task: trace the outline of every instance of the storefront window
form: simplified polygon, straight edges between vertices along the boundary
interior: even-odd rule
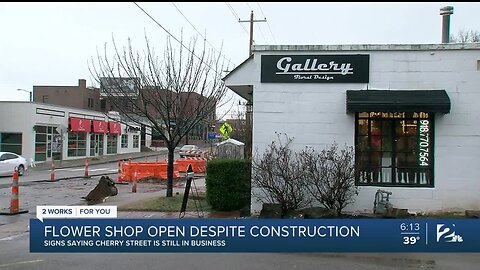
[[[428,113],[423,112],[407,113],[395,113],[366,112],[356,114],[356,160],[357,166],[356,181],[357,185],[390,186],[416,186],[433,187],[433,117]]]
[[[0,133],[0,151],[8,152],[12,152],[21,155],[22,153],[22,133]]]
[[[138,148],[139,146],[139,135],[133,135],[133,148]]]
[[[128,135],[126,134],[122,134],[121,137],[121,148],[128,148]]]
[[[69,133],[68,134],[68,150],[67,154],[69,157],[78,156],[86,156],[86,133],[80,132],[71,132]]]
[[[35,125],[35,161],[44,161],[51,158],[58,160],[61,158],[61,151],[63,142],[61,136],[58,132],[57,128],[52,126],[45,126]]]
[[[107,137],[107,154],[116,154],[117,152],[117,146],[118,136],[113,134],[108,134]]]

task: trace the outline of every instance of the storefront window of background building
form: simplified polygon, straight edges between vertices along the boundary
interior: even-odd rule
[[[108,134],[107,137],[107,154],[116,154],[117,152],[117,146],[118,136],[113,134]]]
[[[71,157],[76,156],[86,156],[86,133],[76,132],[71,132],[69,133],[68,134],[68,145],[67,156]]]
[[[139,146],[139,135],[133,135],[133,148],[138,148]]]
[[[8,152],[12,152],[17,154],[20,155],[22,154],[22,133],[0,133],[0,151]]]
[[[121,137],[121,148],[128,148],[128,135],[126,134],[122,134]]]
[[[53,157],[56,159],[60,159],[60,150],[63,143],[59,134],[56,127],[50,126],[36,125],[34,129],[35,131],[35,161],[44,161],[48,159]],[[57,138],[57,142],[55,151],[51,148],[54,146],[53,142],[55,138]]]

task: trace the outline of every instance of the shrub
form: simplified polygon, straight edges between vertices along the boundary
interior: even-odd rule
[[[277,203],[281,205],[282,213],[282,218],[288,211],[301,208],[308,205],[311,201],[308,197],[303,179],[305,173],[301,163],[300,155],[290,149],[291,138],[286,138],[286,143],[282,143],[279,135],[277,143],[273,140],[261,157],[256,157],[253,162],[252,169],[253,167],[252,185],[260,190],[261,194],[254,194],[259,200],[265,203]]]
[[[207,162],[206,186],[207,200],[213,209],[223,211],[238,210],[250,204],[251,184],[251,160],[221,159],[215,159]]]
[[[308,148],[301,152],[302,164],[306,172],[304,181],[311,196],[327,208],[335,210],[339,216],[342,210],[349,204],[354,202],[354,196],[358,195],[358,191],[355,185],[355,169],[354,152],[353,147],[346,147],[341,150],[335,142],[330,147],[319,152]]]

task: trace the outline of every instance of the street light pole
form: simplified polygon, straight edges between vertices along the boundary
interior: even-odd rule
[[[29,101],[32,102],[33,101],[32,92],[33,91],[29,91],[24,89],[17,89],[17,91],[19,91],[28,92],[29,94]]]

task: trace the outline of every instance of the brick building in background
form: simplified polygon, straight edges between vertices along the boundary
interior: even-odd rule
[[[113,104],[106,99],[104,93],[102,96],[102,91],[115,91],[114,87],[119,85],[119,83],[113,83],[103,77],[101,88],[87,87],[85,79],[78,79],[78,86],[53,86],[37,85],[33,86],[33,102],[42,103],[96,111],[106,113],[110,111],[121,111],[115,105],[133,109],[135,107],[130,104],[132,100],[136,101],[136,97],[140,91],[148,91],[145,89],[135,89],[135,83],[128,83],[134,78],[115,78],[121,81],[120,85],[131,88],[132,95],[130,100],[130,98],[117,97],[122,101],[117,104]],[[192,129],[186,137],[182,140],[181,144],[201,144],[207,141],[208,126],[215,121],[215,111],[206,120]],[[193,112],[188,108],[194,108],[197,100],[205,98],[196,93],[180,93],[180,99],[187,99],[192,101],[188,101],[187,114]],[[152,131],[152,146],[163,146],[163,142],[158,132]],[[143,124],[141,127],[141,146],[151,146],[146,144],[146,129]],[[141,102],[138,98],[136,102]]]
[[[33,100],[34,102],[50,104],[88,110],[101,111],[100,104],[100,89],[92,87],[86,87],[86,79],[78,79],[78,86],[51,86],[37,85],[33,86]]]

